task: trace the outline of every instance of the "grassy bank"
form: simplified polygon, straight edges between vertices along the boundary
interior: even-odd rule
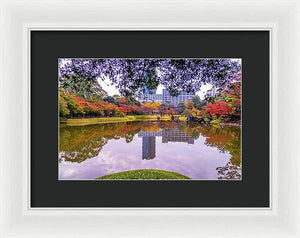
[[[95,179],[102,180],[116,180],[127,179],[132,180],[130,179],[147,180],[169,179],[174,180],[190,179],[190,178],[180,174],[173,172],[161,170],[147,169],[141,169],[137,170],[133,170],[121,172],[103,176]]]
[[[67,119],[66,124],[69,126],[80,126],[96,124],[110,123],[114,123],[132,121],[156,121],[158,116],[159,115],[152,115],[154,116],[146,115],[138,115],[134,116],[116,117],[91,118],[77,118]],[[160,117],[160,120],[164,121],[168,121],[171,120],[171,116],[162,116],[164,117]],[[186,118],[185,117],[181,117],[178,119],[182,120],[186,120]]]

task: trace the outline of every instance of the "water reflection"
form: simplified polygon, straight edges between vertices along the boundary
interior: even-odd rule
[[[168,129],[164,128],[159,131],[145,131],[143,130],[138,133],[138,137],[142,137],[142,159],[154,159],[155,157],[155,151],[156,137],[162,137],[162,143],[175,142],[186,142],[189,144],[194,144],[194,140],[190,135],[186,134],[183,130],[179,130],[177,126],[174,127],[170,129]]]
[[[194,140],[191,136],[187,134],[182,130],[180,130],[176,127],[175,127],[170,130],[164,129],[163,128],[162,137],[162,143],[175,142],[186,142],[189,144],[194,144]]]
[[[165,122],[138,122],[116,123],[75,127],[61,126],[60,130],[59,153],[59,175],[60,179],[91,179],[112,173],[135,169],[150,168],[167,170],[180,173],[194,179],[241,179],[241,165],[240,140],[241,132],[240,127],[224,127],[193,125],[186,125],[185,123]]]
[[[154,159],[155,157],[155,149],[156,137],[154,136],[143,136],[142,141],[142,159],[149,159],[147,160]]]

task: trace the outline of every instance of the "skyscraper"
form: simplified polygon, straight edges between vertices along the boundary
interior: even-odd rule
[[[144,86],[143,92],[138,98],[139,101],[146,102],[158,102],[158,101],[162,102],[162,95],[160,94],[156,94],[156,89],[148,89],[147,86]]]
[[[191,99],[196,95],[194,94],[185,92],[181,92],[178,96],[171,96],[168,90],[164,89],[163,90],[162,99],[162,103],[165,104],[171,104],[175,106],[176,106],[181,102],[185,102],[190,99]]]
[[[150,90],[145,86],[143,92],[138,98],[139,101],[146,102],[160,102],[163,104],[171,104],[175,106],[176,106],[181,102],[186,102],[187,100],[191,99],[196,95],[192,93],[182,92],[177,96],[171,96],[168,90],[164,89],[162,94],[156,94],[156,89]]]

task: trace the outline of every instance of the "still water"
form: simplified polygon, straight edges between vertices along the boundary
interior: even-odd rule
[[[234,180],[241,179],[241,128],[238,126],[217,126],[189,125],[182,122],[159,122],[135,122],[117,123],[83,126],[71,126],[61,125],[60,129],[59,146],[59,180],[92,180],[98,177],[119,172],[137,169],[154,169],[165,170],[178,173],[196,180],[208,180],[229,179]]]

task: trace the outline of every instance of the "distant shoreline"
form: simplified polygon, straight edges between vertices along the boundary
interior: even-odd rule
[[[61,121],[61,124],[64,124],[68,126],[78,126],[93,125],[97,124],[116,123],[132,121],[173,121],[172,120],[171,116],[163,116],[161,117],[156,115],[134,115],[136,116],[115,117],[104,117],[100,118],[96,117],[90,118],[72,118],[68,119],[65,121]],[[211,123],[211,125],[230,126],[241,126],[239,123],[231,122],[227,123],[225,123],[215,124]],[[179,121],[186,121],[187,118],[182,116],[179,117],[177,116],[179,119]],[[159,120],[157,118],[159,117]]]
[[[230,123],[221,123],[218,125],[223,126],[241,126],[241,124],[233,122],[228,122]]]
[[[94,118],[71,118],[61,122],[63,124],[65,124],[69,126],[81,126],[97,124],[114,123],[124,122],[131,121],[172,121],[171,116],[163,116],[161,117],[156,115],[135,115],[135,116],[115,117],[104,117],[100,118],[96,117]],[[179,118],[182,122],[186,120],[186,117],[181,117]],[[159,120],[156,118],[160,118]]]

